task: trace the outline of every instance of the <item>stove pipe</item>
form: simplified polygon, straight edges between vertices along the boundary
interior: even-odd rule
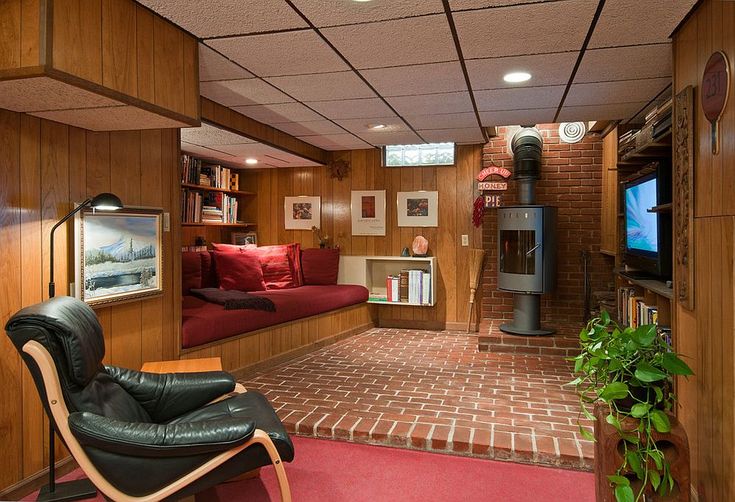
[[[535,203],[536,195],[535,191],[536,183],[540,176],[543,140],[537,128],[525,127],[516,132],[511,141],[511,150],[514,156],[514,165],[513,178],[517,183],[519,203],[523,205],[530,205]]]

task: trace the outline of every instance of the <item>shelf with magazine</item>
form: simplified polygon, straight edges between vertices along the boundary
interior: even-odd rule
[[[184,230],[183,243],[189,245],[204,242],[230,242],[232,232],[255,226],[255,193],[242,189],[250,185],[252,173],[247,173],[242,169],[203,159],[184,153],[181,157],[181,223]]]

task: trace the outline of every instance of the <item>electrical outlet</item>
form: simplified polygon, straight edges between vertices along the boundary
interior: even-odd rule
[[[469,237],[467,234],[463,234],[462,236],[461,234],[461,242],[462,246],[466,247],[469,246]]]

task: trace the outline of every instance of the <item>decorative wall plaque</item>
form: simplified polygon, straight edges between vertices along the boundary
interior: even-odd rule
[[[677,299],[682,306],[690,310],[694,309],[694,269],[693,265],[694,253],[693,219],[694,195],[694,90],[692,86],[688,86],[676,95],[674,107],[674,202],[675,267],[676,291]]]
[[[482,182],[487,178],[492,175],[497,175],[507,179],[511,176],[512,172],[507,169],[501,167],[495,166],[490,166],[485,168],[477,175],[476,180]]]
[[[701,94],[701,99],[703,111],[705,116],[711,123],[711,129],[712,153],[717,155],[719,148],[719,122],[726,105],[729,93],[730,79],[730,71],[727,56],[721,51],[716,51],[710,57],[705,67],[702,79]]]
[[[493,190],[502,191],[507,190],[508,185],[507,182],[491,182],[483,181],[478,183],[476,188],[480,191],[489,190]]]

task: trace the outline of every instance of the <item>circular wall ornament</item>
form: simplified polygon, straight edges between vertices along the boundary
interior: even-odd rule
[[[569,143],[577,143],[583,139],[586,133],[586,126],[584,122],[573,122],[569,123],[565,122],[560,124],[559,129],[559,135],[562,142]]]
[[[712,153],[717,155],[719,148],[719,122],[728,100],[730,83],[730,69],[728,60],[725,54],[721,51],[715,51],[710,57],[705,67],[702,79],[701,96],[702,109],[706,118],[711,124],[711,135]]]

